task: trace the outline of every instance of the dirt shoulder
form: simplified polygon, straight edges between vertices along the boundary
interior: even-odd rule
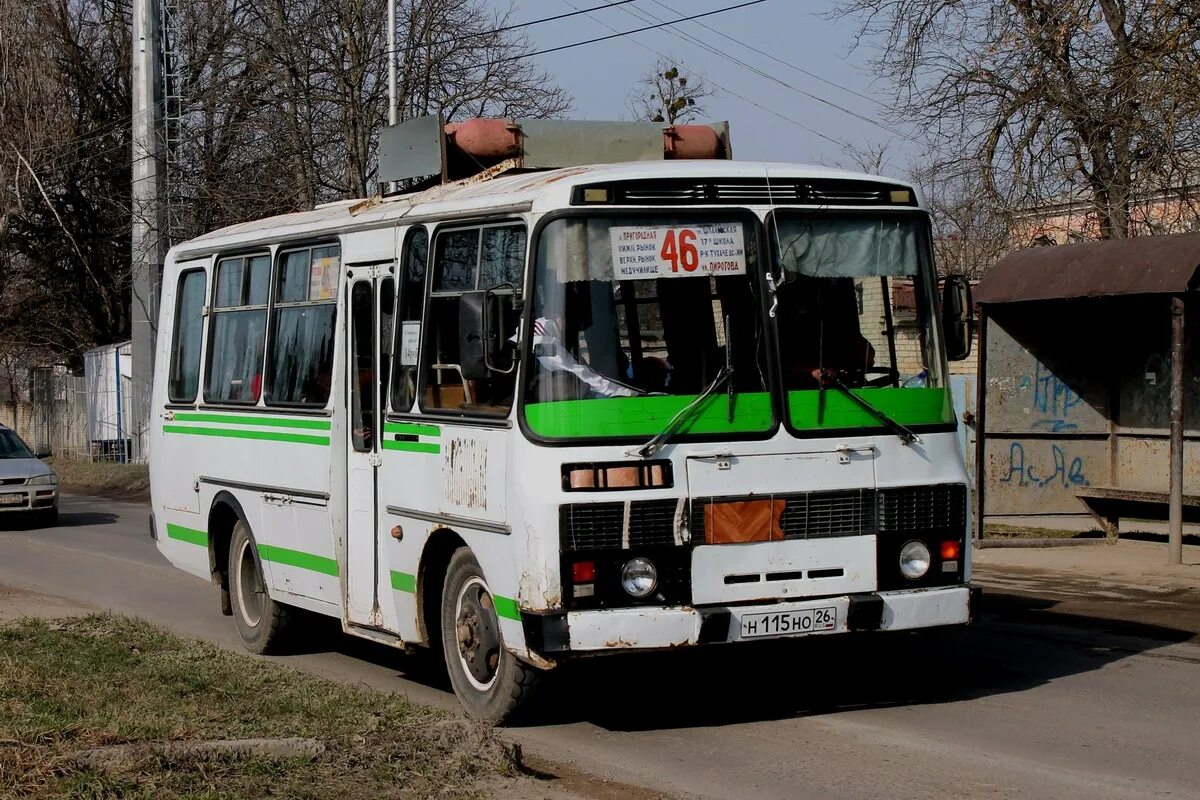
[[[437,710],[412,704],[398,695],[357,688],[165,632],[140,621],[109,615],[87,615],[55,620],[23,619],[0,626],[0,743],[0,797],[74,796],[167,798],[200,796],[321,798],[438,797],[468,798],[490,796],[532,781],[522,769],[516,750],[491,730]]]
[[[122,464],[110,462],[96,462],[58,458],[47,460],[59,477],[60,489],[64,492],[149,502],[149,469],[147,464]]]
[[[220,797],[359,798],[500,798],[524,800],[666,800],[667,795],[599,778],[577,768],[523,755],[503,732],[482,727],[451,713],[412,703],[397,694],[342,684],[270,660],[231,652],[127,618],[94,612],[92,607],[65,599],[0,585],[0,726],[0,797],[70,796],[144,798]]]

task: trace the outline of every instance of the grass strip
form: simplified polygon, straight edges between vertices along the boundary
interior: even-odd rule
[[[161,631],[143,622],[106,614],[56,621],[21,620],[0,629],[0,798],[205,798],[338,798],[342,800],[432,797],[469,798],[487,796],[498,779],[514,775],[517,768],[511,751],[490,731],[436,710],[411,704],[398,695],[341,684],[280,665]],[[299,737],[320,740],[325,751],[314,757],[195,756],[196,747],[164,744]],[[126,755],[107,764],[82,757],[98,748],[111,748]]]

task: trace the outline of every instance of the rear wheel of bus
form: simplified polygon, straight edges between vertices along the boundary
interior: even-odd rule
[[[478,563],[468,549],[460,548],[451,558],[444,585],[441,606],[441,634],[447,669],[455,693],[469,716],[491,723],[501,723],[517,714],[533,695],[541,676],[540,670],[523,663],[505,648],[495,605]]]
[[[228,577],[234,622],[245,647],[257,655],[278,652],[283,645],[292,615],[290,608],[271,599],[268,593],[256,544],[249,526],[244,520],[238,520],[233,530],[229,550]]]

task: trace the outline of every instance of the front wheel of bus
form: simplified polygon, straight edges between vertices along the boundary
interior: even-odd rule
[[[476,560],[469,550],[462,548],[455,553],[448,568],[441,604],[441,631],[446,664],[455,693],[469,716],[497,725],[514,716],[532,696],[540,677],[540,671],[520,661],[504,647],[500,625],[492,596]]]
[[[253,535],[246,521],[239,520],[233,529],[229,552],[228,577],[234,621],[244,645],[253,653],[264,654],[278,652],[283,645],[290,618],[290,608],[270,599]]]

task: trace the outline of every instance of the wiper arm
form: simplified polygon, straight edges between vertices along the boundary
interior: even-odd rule
[[[918,435],[905,426],[899,423],[847,387],[839,377],[834,377],[831,383],[860,407],[872,415],[894,434],[906,445],[918,444],[922,441]]]
[[[665,445],[670,438],[717,389],[732,377],[733,371],[731,367],[725,366],[717,375],[707,388],[691,402],[679,411],[667,424],[661,432],[657,434],[641,446],[627,451],[627,455],[635,455],[646,458],[654,454]]]

